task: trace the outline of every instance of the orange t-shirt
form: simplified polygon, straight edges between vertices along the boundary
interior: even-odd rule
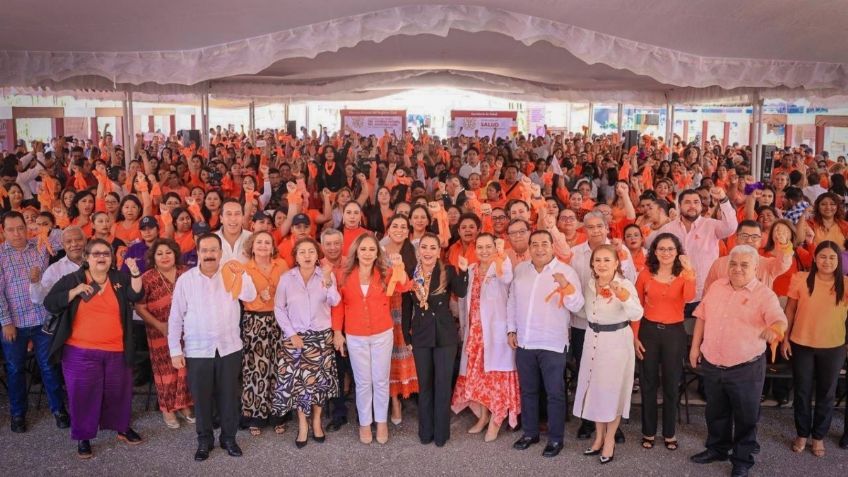
[[[107,281],[103,288],[101,293],[97,293],[87,302],[81,300],[72,323],[72,333],[65,343],[80,348],[116,352],[124,352],[123,333],[119,304],[111,282]]]
[[[128,245],[137,240],[141,239],[140,231],[138,221],[133,222],[129,228],[125,228],[124,224],[128,222],[125,220],[115,224],[114,233],[115,237],[121,239],[124,243]]]
[[[343,233],[343,246],[342,250],[344,255],[350,255],[351,253],[350,249],[355,240],[361,235],[368,233],[368,230],[360,226],[354,229],[344,228]]]

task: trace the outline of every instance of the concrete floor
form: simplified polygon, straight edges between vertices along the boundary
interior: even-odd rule
[[[157,411],[144,411],[144,399],[135,398],[134,427],[146,440],[142,445],[131,447],[116,441],[114,433],[105,431],[93,442],[95,458],[83,462],[76,457],[76,443],[70,440],[69,433],[55,428],[53,419],[46,410],[31,410],[28,417],[29,431],[21,435],[9,432],[7,396],[2,396],[0,408],[0,475],[11,476],[39,475],[84,476],[140,475],[229,476],[284,475],[319,476],[378,475],[382,477],[401,475],[429,476],[434,475],[490,476],[511,475],[648,476],[704,476],[729,475],[730,464],[722,463],[700,466],[690,463],[687,457],[700,451],[706,433],[702,407],[692,407],[692,423],[679,426],[680,449],[673,453],[660,446],[648,451],[639,446],[639,407],[634,405],[632,419],[624,428],[628,441],[616,449],[614,462],[601,466],[595,457],[585,457],[581,454],[589,442],[572,439],[578,423],[574,420],[568,422],[566,448],[556,459],[541,458],[542,444],[520,452],[510,447],[520,434],[505,429],[494,443],[484,443],[481,435],[469,435],[465,431],[475,420],[467,411],[453,418],[452,438],[444,448],[419,444],[414,400],[405,402],[404,422],[399,426],[390,425],[391,439],[387,445],[359,443],[355,424],[346,426],[339,432],[329,434],[324,445],[312,441],[302,450],[294,446],[296,428],[291,422],[285,435],[277,436],[269,429],[257,438],[240,431],[237,439],[245,453],[242,458],[231,458],[221,449],[214,450],[207,462],[199,463],[192,461],[196,444],[193,426],[185,424],[178,430],[166,429]],[[752,475],[809,475],[819,477],[848,475],[848,451],[837,448],[837,441],[843,430],[843,409],[838,410],[826,444],[828,451],[826,458],[816,458],[808,452],[798,455],[792,453],[789,444],[794,434],[791,409],[764,408],[759,428],[761,451]]]

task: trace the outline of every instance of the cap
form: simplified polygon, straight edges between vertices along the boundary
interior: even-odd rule
[[[292,222],[292,226],[303,225],[311,225],[311,221],[309,217],[305,214],[301,213],[298,214],[293,217]]]
[[[148,228],[157,227],[158,229],[159,225],[155,217],[151,216],[146,216],[141,219],[139,225],[139,229],[142,230]]]
[[[268,215],[261,211],[256,211],[258,212],[255,212],[252,218],[253,222],[264,220],[271,220],[271,219]]]
[[[211,230],[209,226],[206,222],[196,222],[192,227],[192,232],[194,236],[199,236],[210,232]]]

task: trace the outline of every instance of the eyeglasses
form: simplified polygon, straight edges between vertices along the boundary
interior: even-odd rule
[[[662,254],[669,253],[673,253],[678,251],[675,247],[664,248],[666,247],[659,247],[655,250],[659,253],[664,253]]]
[[[743,233],[739,233],[741,234],[738,234],[738,239],[740,239],[744,241],[753,240],[760,240],[762,237],[762,235],[755,235]]]
[[[494,221],[498,221],[507,220],[507,216],[503,215],[500,215],[496,216],[492,216],[492,220]]]
[[[576,217],[572,216],[563,216],[559,217],[559,220],[566,222],[573,222],[577,220]]]
[[[520,230],[508,232],[508,235],[511,236],[519,236],[526,235],[529,231],[525,229],[524,230]]]
[[[95,258],[107,258],[111,256],[111,252],[103,251],[99,251],[101,252],[91,252],[88,256]]]

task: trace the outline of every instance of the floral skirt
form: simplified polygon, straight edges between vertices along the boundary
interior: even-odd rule
[[[276,363],[277,383],[273,399],[273,414],[281,416],[294,409],[300,410],[307,415],[311,415],[313,405],[321,405],[331,398],[339,397],[339,391],[333,343],[333,333],[331,329],[320,331],[310,331],[300,334],[304,344],[302,349],[294,348],[290,340],[283,343],[279,350]]]

